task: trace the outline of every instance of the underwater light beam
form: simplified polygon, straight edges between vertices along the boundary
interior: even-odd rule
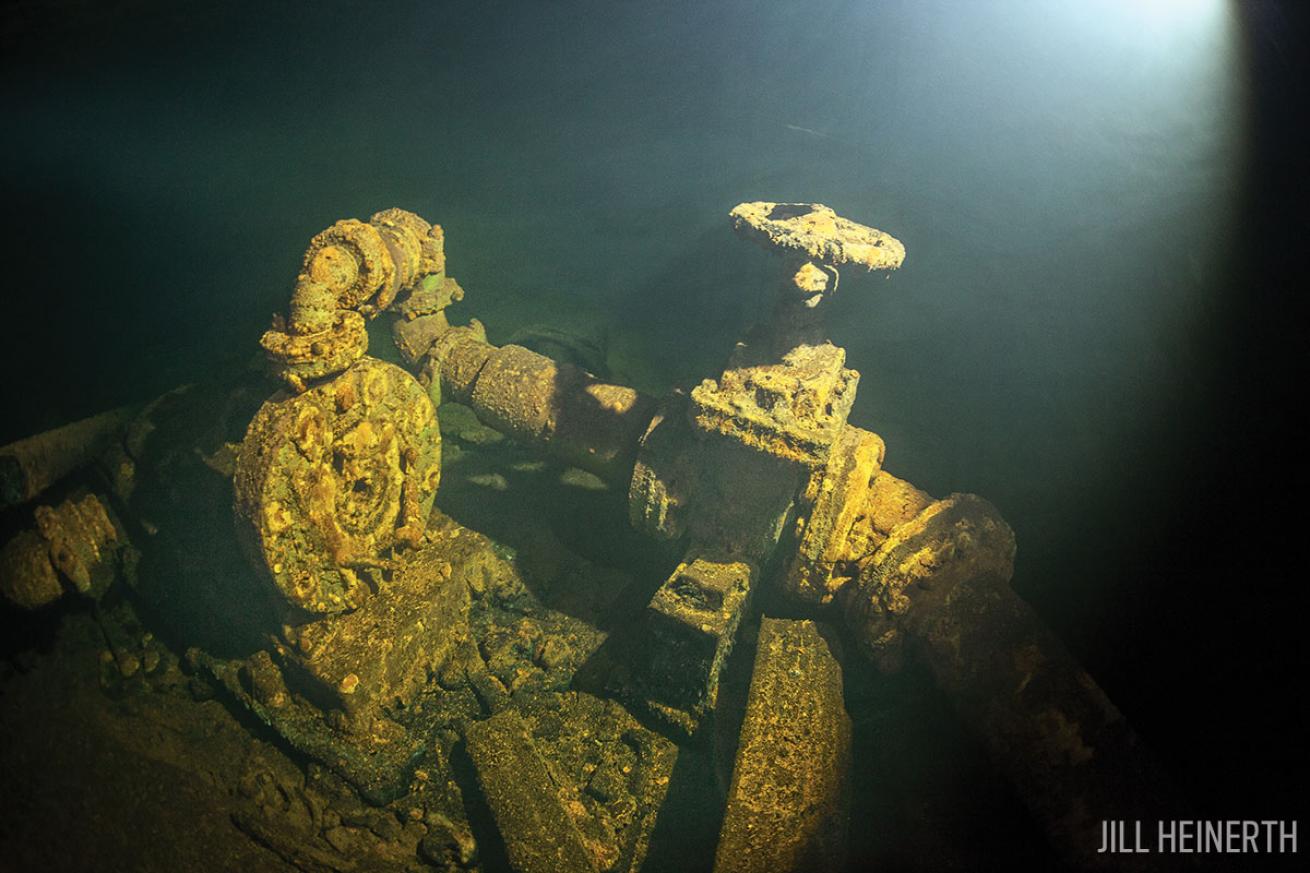
[[[1165,40],[1170,49],[1181,43],[1221,36],[1233,14],[1231,0],[1092,0],[1092,2],[1051,4],[1050,8],[1074,17],[1093,32],[1099,32],[1106,37],[1132,42]]]

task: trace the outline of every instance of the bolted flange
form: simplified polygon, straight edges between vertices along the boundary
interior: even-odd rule
[[[340,376],[298,395],[281,393],[266,401],[250,424],[237,459],[235,485],[238,528],[257,566],[263,566],[288,601],[312,613],[334,613],[358,607],[382,580],[394,546],[419,544],[440,478],[440,440],[435,411],[426,391],[405,370],[365,357]]]
[[[814,605],[827,605],[856,572],[855,561],[867,552],[868,536],[857,532],[857,522],[868,524],[868,502],[885,453],[884,442],[875,434],[849,425],[843,429],[824,466],[814,470],[808,480],[802,502],[809,510],[799,515],[797,522],[797,547],[781,582],[784,591],[795,600]]]

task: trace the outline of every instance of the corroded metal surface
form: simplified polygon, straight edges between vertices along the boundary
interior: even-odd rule
[[[455,279],[440,273],[432,273],[414,285],[407,293],[403,293],[392,308],[406,320],[411,320],[422,316],[441,312],[454,303],[461,301],[464,297],[464,290]],[[434,231],[438,230],[439,226],[433,226]],[[444,254],[441,262],[444,264]]]
[[[882,469],[873,480],[864,510],[867,523],[863,526],[868,532],[868,545],[859,553],[863,555],[872,554],[900,525],[914,518],[933,502],[933,498],[922,490]]]
[[[815,605],[827,605],[855,573],[854,560],[862,555],[868,539],[856,527],[868,517],[867,504],[885,452],[883,441],[877,435],[848,425],[840,435],[824,466],[812,472],[802,499],[807,511],[797,520],[797,547],[781,583],[785,591],[796,600]]]
[[[690,504],[694,498],[700,478],[698,458],[689,448],[694,445],[694,437],[687,411],[687,398],[681,394],[673,394],[664,400],[642,436],[629,487],[629,520],[634,528],[658,540],[671,541],[681,538],[686,531]]]
[[[479,325],[469,328],[453,328],[440,335],[431,346],[426,378],[440,378],[443,398],[469,405],[485,424],[523,443],[536,446],[565,461],[608,480],[627,484],[641,436],[655,412],[654,401],[634,389],[602,382],[575,365],[558,362],[521,346],[489,346]]]
[[[585,325],[575,330],[565,326],[548,323],[528,324],[514,331],[507,340],[508,344],[519,345],[546,356],[558,362],[572,364],[597,377],[608,378],[608,336],[603,330],[587,330]]]
[[[71,498],[54,507],[38,506],[34,512],[37,528],[49,545],[51,559],[54,565],[73,585],[80,594],[97,597],[108,587],[114,576],[113,562],[122,540],[104,505],[96,495],[88,494],[78,498]]]
[[[49,545],[35,530],[23,530],[14,535],[0,550],[0,592],[8,602],[22,609],[33,610],[49,605],[64,596],[64,588],[50,560]]]
[[[1166,816],[1179,804],[1137,735],[1110,700],[1031,609],[1009,586],[1015,548],[1013,533],[989,503],[973,495],[956,495],[932,503],[895,529],[861,568],[859,586],[851,588],[846,615],[857,638],[880,666],[894,669],[904,652],[926,667],[964,721],[976,732],[1001,770],[1058,849],[1079,866],[1113,866],[1111,858],[1097,854],[1102,820],[1119,817],[1144,820]]]
[[[300,334],[275,327],[263,335],[259,343],[269,358],[277,363],[279,377],[298,390],[303,390],[311,381],[342,371],[365,354],[368,346],[368,339],[363,316],[351,310],[338,310],[330,314],[328,326],[312,333]]]
[[[408,702],[468,634],[469,591],[465,576],[482,570],[477,562],[451,548],[425,544],[400,562],[390,582],[356,609],[344,614],[326,616],[282,631],[286,643],[276,647],[283,664],[315,688],[314,699],[327,700],[357,723],[388,704]],[[442,526],[450,530],[455,525],[443,517]],[[465,558],[459,567],[451,563]]]
[[[721,672],[732,649],[741,622],[748,609],[759,571],[749,563],[721,555],[689,555],[657,590],[643,614],[632,660],[631,675],[617,676],[612,689],[630,703],[672,730],[676,735],[687,738],[697,735],[704,719],[716,707]]]
[[[692,412],[696,425],[704,431],[722,434],[750,448],[799,464],[822,465],[853,404],[859,373],[844,367],[845,351],[828,343],[817,346],[799,346],[786,354],[780,363],[738,367],[724,371],[718,380],[705,380],[691,392]]]
[[[288,326],[295,332],[310,332],[323,327],[320,317],[337,309],[384,308],[394,298],[399,267],[377,227],[354,219],[344,219],[313,237],[304,255],[301,273],[289,307]],[[320,292],[331,296],[325,300],[318,298]]]
[[[467,732],[467,748],[474,765],[478,783],[503,837],[510,860],[516,873],[554,873],[565,870],[585,873],[601,869],[573,818],[545,761],[537,750],[527,724],[515,710],[507,709],[487,720],[471,725]]]
[[[11,443],[0,448],[0,509],[20,504],[36,497],[47,488],[74,470],[90,461],[120,433],[136,413],[135,407],[122,407]]]
[[[17,533],[0,552],[0,593],[14,605],[27,609],[34,609],[57,601],[64,594],[64,581],[78,594],[95,599],[101,597],[118,575],[120,555],[127,542],[99,497],[93,493],[67,499],[55,506],[38,505],[33,512],[34,528]]]
[[[1004,585],[1012,574],[1015,547],[1013,533],[988,502],[972,495],[957,495],[932,503],[912,519],[898,526],[876,551],[861,560],[858,586],[852,586],[846,604],[847,620],[864,650],[887,670],[897,668],[904,654],[904,622],[919,597],[939,597],[940,593],[966,581],[986,579]]]
[[[516,696],[514,706],[468,729],[468,746],[482,792],[490,807],[515,870],[596,870],[608,873],[635,873],[641,868],[678,753],[675,743],[643,726],[619,704],[576,691],[527,693]]]
[[[298,391],[304,391],[310,381],[340,372],[364,355],[368,347],[364,323],[401,298],[400,309],[409,318],[435,311],[463,294],[453,280],[445,280],[444,234],[439,226],[432,226],[418,216],[396,208],[376,213],[367,223],[352,219],[340,220],[314,237],[306,250],[285,319],[279,315],[260,342],[279,376]]]
[[[379,311],[388,308],[407,289],[412,289],[421,277],[442,276],[445,269],[444,233],[440,225],[431,225],[419,216],[411,212],[397,208],[390,208],[374,214],[368,223],[377,229],[390,254],[396,273],[392,284],[381,288],[373,304]],[[437,286],[448,287],[452,293],[459,290],[453,282],[448,286],[438,281]],[[414,290],[410,290],[409,296],[413,296]]]
[[[877,269],[886,270],[901,267],[906,252],[902,243],[890,235],[839,216],[829,207],[815,203],[779,203],[759,201],[739,204],[730,214],[735,230],[744,237],[757,241],[772,249],[832,266],[852,264],[871,270]]]
[[[334,380],[299,395],[278,394],[265,403],[249,426],[236,466],[235,485],[239,529],[253,547],[256,562],[267,569],[279,590],[294,604],[314,613],[334,613],[359,606],[372,588],[384,584],[393,547],[419,543],[440,477],[440,437],[431,400],[413,377],[393,365],[365,358]]]
[[[821,321],[822,303],[837,292],[840,277],[837,268],[850,264],[870,270],[890,271],[900,267],[905,257],[904,245],[888,234],[841,217],[824,205],[809,203],[758,202],[738,204],[729,215],[738,234],[784,256],[785,270],[771,317],[752,327],[744,343],[775,359],[802,345],[819,345],[827,337]]]
[[[844,704],[842,672],[832,633],[812,622],[765,618],[761,624],[753,673],[714,866],[715,873],[796,873],[845,869],[850,810],[852,726]]]

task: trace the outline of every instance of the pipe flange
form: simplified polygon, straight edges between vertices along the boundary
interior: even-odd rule
[[[405,252],[413,252],[413,256],[406,258],[407,276],[400,282],[400,287],[406,287],[420,277],[445,273],[445,233],[439,224],[429,224],[420,216],[400,208],[393,207],[373,214],[368,223],[382,230],[385,236],[404,236]]]
[[[426,354],[423,370],[431,378],[439,378],[442,383],[442,395],[445,399],[468,403],[477,379],[495,348],[487,345],[485,329],[480,322],[473,320],[468,327],[453,327],[441,334],[433,341]]]
[[[400,292],[406,289],[418,290],[415,286],[426,277],[435,277],[439,280],[444,270],[444,238],[438,226],[433,237],[433,227],[418,215],[399,208],[390,208],[374,214],[370,219],[370,224],[378,229],[389,249],[396,269],[394,282],[380,290],[372,305],[379,311],[390,307]]]
[[[249,426],[237,460],[234,479],[238,528],[256,566],[263,566],[287,601],[312,613],[334,613],[359,607],[373,588],[385,583],[396,546],[416,546],[422,539],[440,477],[440,439],[435,410],[424,389],[402,368],[366,357],[337,378],[297,395],[279,393],[264,403]]]
[[[368,340],[364,317],[353,310],[339,309],[334,311],[330,328],[313,333],[301,334],[281,329],[277,326],[265,332],[260,342],[277,375],[298,392],[304,392],[311,381],[323,378],[343,371],[362,358],[367,350]]]
[[[784,591],[792,598],[810,605],[827,605],[856,572],[855,561],[864,555],[867,538],[855,535],[856,521],[866,515],[873,482],[880,470],[885,451],[883,440],[874,433],[847,425],[835,442],[826,464],[810,475],[803,498],[810,511],[797,519],[797,548],[782,582]]]
[[[913,518],[896,528],[873,555],[860,562],[858,583],[845,588],[845,618],[860,645],[882,671],[890,673],[900,669],[905,655],[905,624],[912,621],[917,610],[931,610],[934,605],[948,600],[962,584],[1005,584],[1012,574],[1015,545],[1013,532],[991,504],[976,495],[958,494],[933,502]]]
[[[377,227],[354,219],[346,219],[337,222],[314,237],[305,253],[302,270],[304,275],[333,289],[336,294],[336,306],[341,309],[359,309],[381,293],[389,302],[399,287],[396,282],[397,270],[389,247]]]
[[[447,307],[464,299],[464,290],[455,279],[437,274],[431,274],[418,282],[393,305],[392,309],[408,321],[424,316],[443,312]]]
[[[399,208],[388,208],[372,215],[369,223],[381,230],[387,239],[404,237],[402,246],[408,254],[405,260],[405,274],[398,284],[400,288],[405,288],[421,277],[445,274],[444,233],[441,225],[431,225],[419,215]]]

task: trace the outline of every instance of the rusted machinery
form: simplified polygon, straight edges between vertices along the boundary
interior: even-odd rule
[[[300,751],[338,771],[372,803],[386,804],[414,789],[417,761],[448,768],[461,747],[517,871],[639,869],[679,746],[703,742],[720,706],[720,678],[739,634],[767,597],[786,605],[787,617],[763,616],[715,860],[717,872],[840,869],[846,861],[852,728],[843,703],[843,635],[880,671],[896,671],[909,658],[925,666],[1068,860],[1094,866],[1102,819],[1144,818],[1165,787],[1121,714],[1008,585],[1015,555],[1014,535],[990,503],[967,493],[935,499],[885,470],[883,439],[847,422],[860,377],[823,332],[824,302],[838,291],[839,269],[896,270],[906,257],[900,241],[818,205],[754,202],[731,211],[734,229],[783,257],[782,281],[773,312],[738,341],[720,375],[658,400],[516,345],[492,346],[479,323],[452,327],[446,313],[465,293],[445,272],[442,229],[398,208],[335,224],[311,240],[286,317],[278,316],[260,343],[286,389],[263,401],[241,440],[201,459],[232,482],[240,546],[266,583],[251,603],[271,616],[253,654],[234,658],[196,649],[191,660]],[[525,623],[487,643],[470,624],[470,600],[506,569],[484,540],[432,509],[442,471],[437,405],[463,403],[488,427],[626,491],[632,527],[679,550],[680,560],[618,643],[600,696],[573,691],[510,698],[521,677],[488,678],[504,651],[526,646],[544,670],[565,671]],[[55,566],[87,591],[99,584],[80,545],[65,569],[54,521],[85,503],[37,514],[41,530],[5,547],[10,565],[35,568],[19,598],[53,598]],[[467,821],[443,811],[430,827],[426,855],[455,870],[474,864]],[[414,373],[367,356],[366,319],[393,312],[395,346]],[[554,784],[583,746],[605,748],[601,761],[587,764],[585,791]],[[87,528],[92,545],[117,541],[109,522]],[[479,714],[450,703],[463,688]]]
[[[895,670],[906,655],[925,663],[1058,844],[1081,863],[1094,856],[1100,818],[1147,809],[1164,789],[1138,739],[1113,705],[1008,586],[1016,546],[1010,529],[986,500],[963,493],[936,500],[882,469],[885,448],[879,436],[846,423],[859,375],[846,367],[844,351],[822,340],[821,305],[837,289],[840,266],[895,270],[905,257],[902,245],[889,235],[841,218],[823,205],[759,203],[740,204],[730,216],[738,232],[784,255],[784,277],[774,313],[739,342],[722,374],[660,403],[519,347],[489,345],[479,328],[450,328],[443,313],[423,315],[398,326],[398,337],[431,337],[430,343],[402,342],[407,358],[441,397],[469,405],[487,425],[628,489],[631,523],[657,539],[685,543],[685,557],[646,607],[644,625],[609,690],[683,739],[694,736],[716,703],[719,674],[766,566],[779,548],[786,552],[775,585],[820,620],[841,619],[879,669]],[[817,856],[832,861],[831,837],[806,828],[741,825],[746,782],[753,745],[744,744],[723,837],[741,844],[720,852],[720,869],[800,869]],[[838,829],[840,779],[820,802]],[[799,807],[756,810],[759,823],[796,817]],[[782,780],[801,780],[813,763],[798,755]],[[819,745],[817,736],[791,738],[797,748]]]

